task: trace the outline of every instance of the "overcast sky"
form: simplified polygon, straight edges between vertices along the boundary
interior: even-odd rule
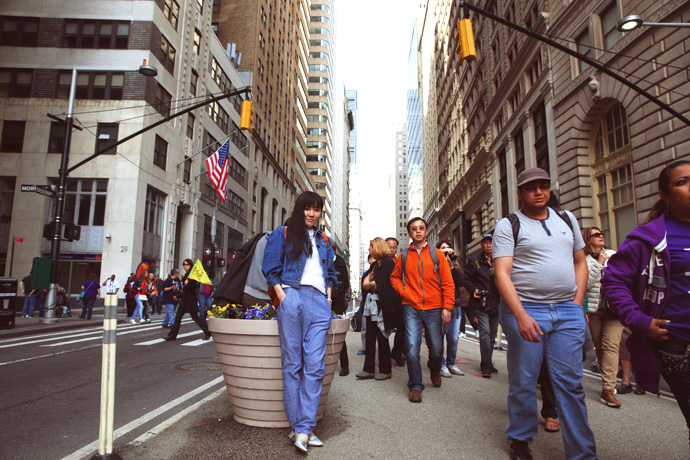
[[[364,212],[363,239],[367,241],[377,236],[384,238],[395,235],[395,216],[398,203],[394,201],[395,171],[395,133],[401,129],[405,120],[407,83],[407,66],[414,14],[421,0],[339,0],[336,5],[337,25],[337,58],[336,65],[342,73],[346,89],[358,91],[358,110],[357,114],[358,146],[357,158],[363,184],[362,205]]]

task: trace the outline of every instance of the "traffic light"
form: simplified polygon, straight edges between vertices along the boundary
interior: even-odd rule
[[[240,130],[249,130],[251,133],[252,115],[253,114],[252,107],[252,102],[248,100],[244,100],[242,104],[241,117]]]
[[[458,43],[455,53],[462,55],[458,61],[459,66],[463,60],[476,60],[477,56],[473,34],[472,25],[471,21],[468,19],[463,19],[458,21],[458,26],[455,39]]]
[[[67,222],[64,226],[63,235],[65,240],[70,241],[76,241],[80,240],[81,231],[81,227]]]

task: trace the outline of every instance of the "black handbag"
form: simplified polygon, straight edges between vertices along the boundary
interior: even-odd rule
[[[362,316],[360,311],[356,311],[351,319],[351,325],[352,329],[356,332],[361,332],[362,326]]]

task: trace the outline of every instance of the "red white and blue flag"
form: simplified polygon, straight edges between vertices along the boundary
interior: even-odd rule
[[[225,202],[227,195],[227,186],[229,150],[229,138],[217,151],[206,160],[206,164],[210,181],[214,186],[221,200]]]

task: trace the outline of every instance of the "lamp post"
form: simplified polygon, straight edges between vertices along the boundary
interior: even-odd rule
[[[131,71],[136,70],[143,75],[149,77],[156,76],[158,72],[156,68],[146,64],[146,60],[138,69],[123,69],[80,67],[73,68],[69,97],[67,115],[64,121],[66,126],[64,145],[59,172],[59,183],[57,193],[57,203],[55,217],[53,237],[51,248],[51,265],[50,282],[46,300],[47,308],[44,317],[38,321],[42,324],[51,324],[59,321],[55,316],[55,308],[57,296],[57,286],[58,282],[60,246],[62,234],[66,184],[68,174],[69,160],[73,122],[73,112],[77,83],[77,76],[79,71]]]
[[[618,21],[616,25],[617,30],[624,32],[628,32],[633,30],[641,26],[661,26],[681,28],[690,28],[690,23],[651,23],[645,22],[641,16],[637,15],[630,15]]]

